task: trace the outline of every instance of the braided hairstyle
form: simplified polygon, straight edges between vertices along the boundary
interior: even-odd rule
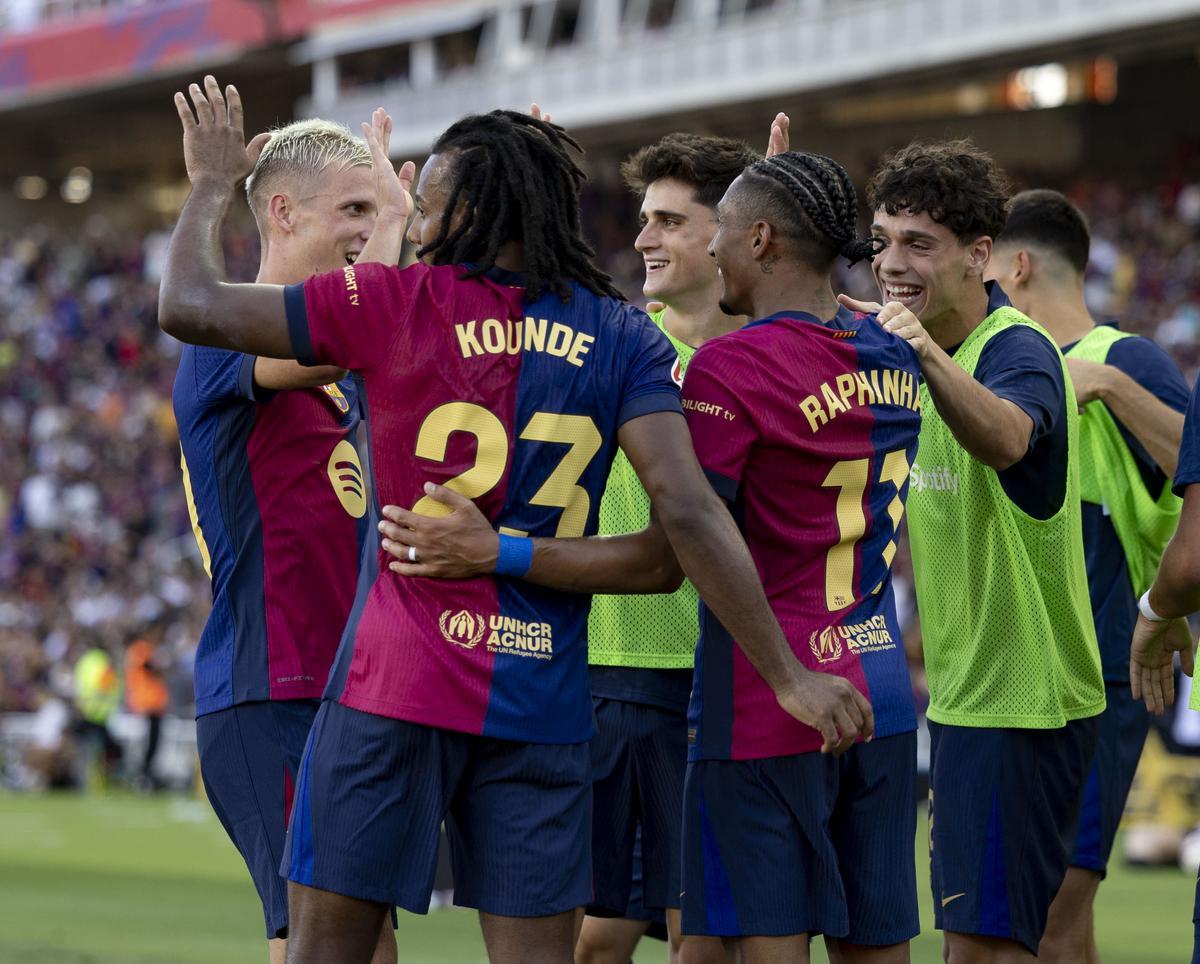
[[[525,298],[533,301],[550,288],[566,301],[570,296],[570,279],[596,294],[625,300],[610,278],[593,264],[594,252],[581,236],[579,190],[585,176],[567,150],[581,148],[560,126],[514,111],[496,110],[489,113],[464,117],[446,130],[433,145],[433,154],[452,154],[452,183],[437,236],[417,253],[419,258],[430,254],[434,264],[471,264],[464,277],[479,277],[494,266],[498,251],[505,242],[521,242],[524,246]],[[450,225],[461,203],[465,208],[461,221],[453,230]]]
[[[743,179],[751,189],[756,190],[763,210],[778,232],[792,239],[802,260],[821,270],[828,270],[838,255],[847,258],[852,265],[861,260],[871,260],[878,251],[877,241],[857,239],[857,195],[849,175],[837,162],[828,157],[813,153],[790,151],[754,162],[743,174]]]

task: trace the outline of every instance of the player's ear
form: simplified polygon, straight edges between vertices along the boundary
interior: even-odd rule
[[[760,220],[755,222],[752,226],[749,237],[751,246],[751,255],[754,260],[759,260],[766,256],[774,236],[773,228],[769,222]]]
[[[966,263],[968,275],[982,278],[989,264],[993,251],[993,239],[988,236],[982,236],[967,245],[967,256]]]
[[[270,198],[268,204],[268,219],[273,228],[284,233],[290,233],[295,229],[294,218],[294,212],[291,200],[286,193],[275,193]]]
[[[1017,251],[1014,258],[1013,271],[1013,275],[1014,281],[1018,284],[1028,283],[1031,279],[1032,275],[1032,260],[1027,249],[1022,248]]]

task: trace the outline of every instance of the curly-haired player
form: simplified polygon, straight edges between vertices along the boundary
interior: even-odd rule
[[[886,159],[868,186],[875,238],[885,246],[873,264],[882,300],[906,305],[920,319],[880,318],[915,347],[921,359],[923,420],[918,464],[913,465],[909,505],[911,542],[930,696],[928,711],[932,740],[930,810],[935,923],[946,933],[947,961],[1019,961],[1036,956],[1050,905],[1068,867],[1067,842],[1077,815],[1105,701],[1098,648],[1091,617],[1081,532],[1077,405],[1063,358],[1048,334],[1010,305],[1000,288],[983,283],[994,240],[1005,224],[1008,183],[991,158],[968,141],[911,145]]]

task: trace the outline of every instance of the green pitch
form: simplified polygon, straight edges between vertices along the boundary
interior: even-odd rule
[[[244,867],[204,801],[174,798],[140,798],[117,796],[83,798],[74,796],[0,797],[0,962],[16,964],[202,964],[260,964],[266,960],[261,912]],[[1190,956],[1193,882],[1175,871],[1133,871],[1117,865],[1101,890],[1097,912],[1100,948],[1107,964],[1177,964]],[[423,918],[401,914],[399,941],[402,964],[482,964],[485,960],[474,914],[447,909]],[[932,911],[926,883],[927,860],[918,852],[923,920],[927,931],[914,943],[913,962],[941,962],[940,936],[931,931]],[[637,957],[638,964],[659,964],[667,959],[663,945],[650,940]],[[813,959],[826,960],[819,949]]]

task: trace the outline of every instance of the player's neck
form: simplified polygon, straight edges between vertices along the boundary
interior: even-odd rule
[[[307,280],[311,273],[297,268],[287,263],[286,259],[272,253],[278,249],[266,248],[263,252],[255,281],[260,284],[283,285],[300,284]]]
[[[823,276],[819,278],[808,278],[800,277],[774,285],[760,287],[752,296],[754,319],[762,319],[783,312],[803,312],[824,320],[832,319],[840,308],[833,293],[829,278]]]
[[[1029,292],[1028,300],[1028,315],[1046,329],[1060,347],[1073,344],[1089,333],[1097,325],[1085,305],[1082,287],[1066,289],[1048,288]]]
[[[524,245],[519,242],[510,241],[502,244],[497,251],[494,263],[497,268],[513,273],[522,273],[525,269]]]
[[[982,281],[966,286],[957,304],[934,319],[920,319],[938,346],[945,349],[962,344],[970,335],[987,318],[989,302],[988,293]]]
[[[721,311],[715,293],[707,305],[667,304],[663,316],[663,324],[669,334],[685,344],[695,348],[701,347],[706,341],[742,327],[749,320],[742,316],[732,316]]]

